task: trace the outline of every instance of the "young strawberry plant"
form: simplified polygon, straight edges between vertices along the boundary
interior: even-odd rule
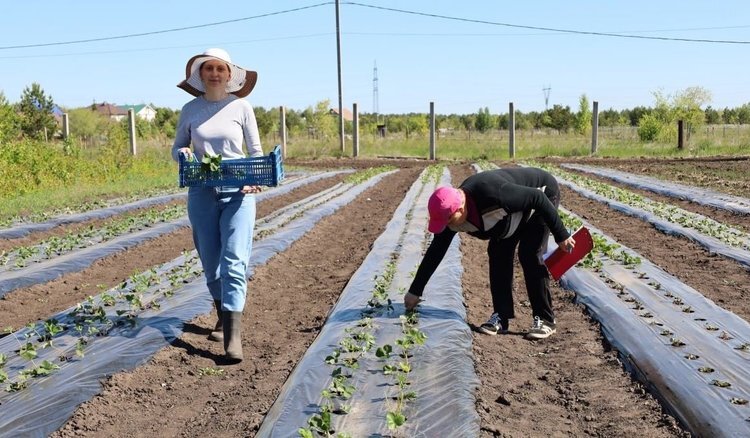
[[[208,174],[215,174],[220,172],[221,168],[222,156],[208,153],[205,153],[201,161],[201,169],[203,173]]]
[[[396,430],[405,424],[407,419],[404,413],[405,402],[414,400],[418,397],[415,391],[408,391],[410,383],[408,376],[413,370],[409,358],[413,347],[424,344],[427,336],[415,326],[418,324],[418,313],[413,310],[400,316],[402,331],[402,336],[396,340],[396,345],[400,348],[393,361],[393,347],[388,343],[376,349],[376,357],[385,361],[382,370],[384,374],[393,378],[397,393],[390,398],[395,400],[395,405],[390,408],[386,415],[386,424],[389,430]]]

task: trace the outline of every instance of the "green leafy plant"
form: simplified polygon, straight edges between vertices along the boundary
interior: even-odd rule
[[[387,413],[386,417],[387,425],[390,430],[395,430],[402,426],[406,421],[406,417],[400,412],[391,411]]]
[[[729,383],[729,382],[717,379],[715,379],[710,382],[711,384],[712,385],[723,388],[727,388],[731,387],[731,383]]]
[[[218,173],[221,168],[222,156],[205,153],[201,161],[201,169],[203,173],[209,174]]]
[[[671,337],[670,342],[673,347],[680,347],[686,345],[685,343],[678,338],[672,338]]]
[[[204,368],[199,368],[198,373],[201,376],[220,376],[224,374],[224,369],[220,368],[210,367],[202,367]]]

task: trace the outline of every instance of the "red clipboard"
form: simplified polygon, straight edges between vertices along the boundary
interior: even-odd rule
[[[550,274],[554,280],[559,280],[561,276],[590,252],[593,248],[593,240],[587,228],[582,227],[572,235],[576,243],[572,252],[566,252],[558,248],[547,257],[544,262]]]

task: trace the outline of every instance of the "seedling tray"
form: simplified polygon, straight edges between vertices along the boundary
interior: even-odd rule
[[[205,171],[199,161],[188,161],[181,153],[179,157],[179,187],[215,187],[219,186],[234,187],[241,187],[246,185],[263,186],[277,186],[284,178],[283,160],[281,152],[280,145],[276,145],[269,155],[258,157],[225,160],[220,163],[220,169],[214,172]]]

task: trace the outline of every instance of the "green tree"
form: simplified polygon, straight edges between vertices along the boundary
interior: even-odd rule
[[[658,139],[667,142],[675,141],[677,137],[677,120],[684,120],[691,132],[695,132],[697,128],[705,123],[705,113],[701,106],[710,102],[711,96],[709,91],[701,87],[690,87],[671,96],[658,91],[654,92],[656,104],[649,117],[643,116],[639,121],[639,136],[643,140],[648,142],[654,130],[654,125],[658,124]],[[648,126],[642,130],[641,128],[645,122]]]
[[[653,111],[649,108],[641,106],[638,106],[630,110],[626,110],[629,121],[630,126],[638,126],[640,121],[643,116],[652,112]]]
[[[57,124],[52,111],[54,107],[54,103],[51,96],[47,96],[41,87],[38,83],[32,83],[31,87],[26,87],[22,93],[21,99],[17,106],[20,117],[20,125],[22,133],[26,136],[36,139],[44,139],[46,134],[48,138],[52,136],[56,130]]]
[[[424,135],[428,130],[428,118],[423,115],[413,114],[415,115],[408,115],[406,123],[409,134]]]
[[[707,124],[712,124],[710,125],[719,124],[721,121],[721,117],[720,113],[709,105],[710,106],[707,106],[704,112],[705,114],[705,120]]]
[[[18,138],[20,134],[20,130],[18,117],[14,108],[7,100],[3,92],[0,90],[0,147],[9,141]]]
[[[493,128],[495,124],[492,115],[491,116],[488,106],[483,109],[480,108],[476,116],[475,123],[475,127],[478,131],[483,133]]]
[[[726,107],[723,111],[722,114],[722,118],[724,123],[729,124],[734,124],[738,123],[738,117],[737,110],[735,109]]]
[[[575,117],[568,106],[564,107],[556,103],[551,109],[545,111],[546,120],[544,120],[545,126],[555,129],[561,132],[568,132],[574,124]]]
[[[629,125],[629,114],[627,109],[621,112],[611,108],[600,112],[599,117],[599,125],[608,127],[621,126],[625,126]]]
[[[743,124],[750,124],[750,104],[745,104],[737,108],[737,118],[738,123]]]
[[[477,125],[476,120],[477,116],[474,114],[469,114],[465,115],[461,115],[459,119],[460,119],[461,125],[465,130],[469,131],[473,129]]]
[[[112,123],[107,117],[95,111],[92,111],[87,107],[68,110],[70,125],[70,133],[73,138],[80,139],[82,143],[90,145],[99,137],[108,130]]]
[[[304,111],[304,115],[307,122],[307,126],[313,136],[318,139],[324,139],[334,137],[337,133],[338,121],[336,116],[330,113],[330,100],[324,100],[319,102],[318,102],[314,108],[310,107]]]
[[[268,135],[277,128],[278,111],[268,110],[262,107],[255,107],[254,111],[259,132],[262,138]]]
[[[589,106],[589,101],[585,93],[579,97],[579,110],[575,117],[575,131],[579,134],[587,134],[591,132],[593,115],[591,110]]]
[[[690,125],[691,129],[694,130],[705,123],[705,115],[701,107],[711,102],[712,98],[710,91],[701,87],[690,87],[675,94],[672,100],[672,111],[673,113],[671,122],[676,123],[677,120],[683,120]]]
[[[173,138],[176,132],[176,128],[179,121],[179,111],[176,111],[170,108],[155,107],[156,115],[153,122],[160,132],[169,138]]]
[[[287,129],[291,135],[299,135],[305,132],[306,128],[306,123],[303,116],[303,112],[287,109],[286,114],[286,123]]]

